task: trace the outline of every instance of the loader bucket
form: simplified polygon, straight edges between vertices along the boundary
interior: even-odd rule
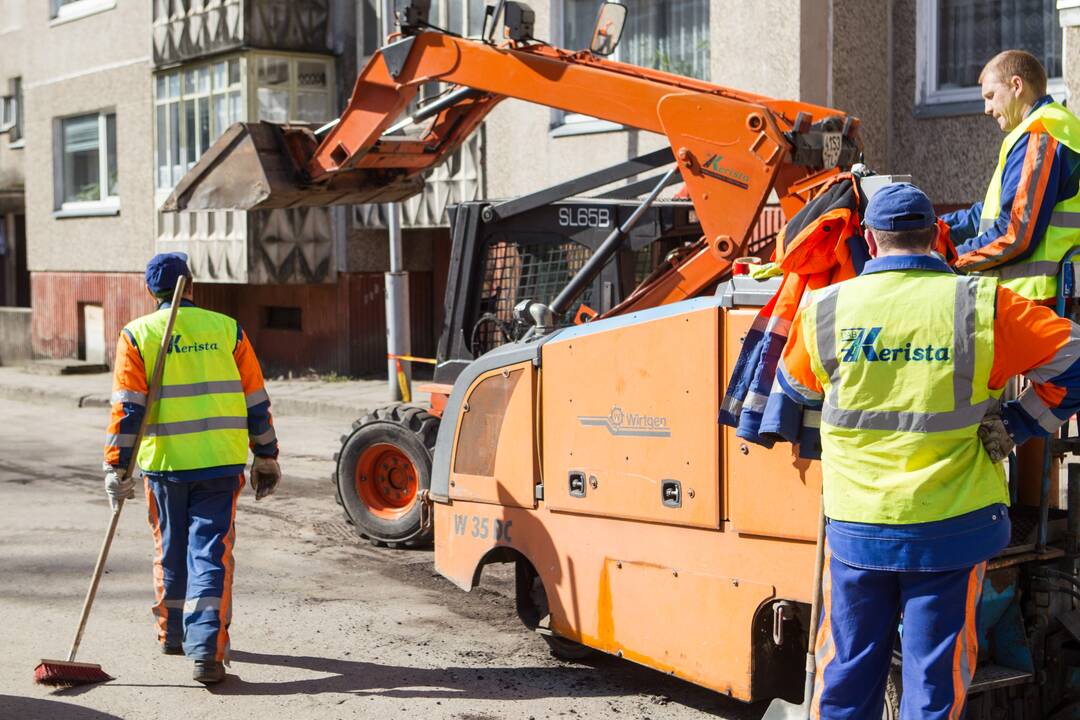
[[[399,169],[353,169],[328,174],[315,181],[310,179],[305,169],[307,159],[313,155],[318,143],[311,126],[258,122],[235,124],[228,128],[181,180],[162,207],[166,212],[219,209],[253,210],[402,201],[421,191],[424,183],[420,175],[408,176]]]

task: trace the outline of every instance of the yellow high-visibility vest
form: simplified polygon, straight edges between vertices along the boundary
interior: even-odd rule
[[[1036,301],[1056,298],[1059,263],[1073,246],[1080,244],[1080,194],[1058,202],[1054,207],[1050,222],[1043,237],[1032,239],[1037,243],[1031,255],[1017,262],[981,271],[976,263],[971,269],[1000,279],[1002,284],[1025,298]],[[1000,148],[998,163],[985,195],[980,222],[980,233],[984,232],[996,222],[1000,213],[1001,184],[1007,154],[1026,133],[1045,133],[1075,152],[1080,153],[1080,120],[1059,103],[1049,103],[1036,109],[1005,137]],[[1036,223],[1039,208],[1030,208],[1025,223]],[[1031,142],[1040,142],[1037,134],[1031,138]],[[1047,156],[1043,162],[1052,162],[1053,158]],[[1018,232],[1023,233],[1027,226],[1021,226]]]
[[[825,510],[828,517],[840,521],[882,524],[911,524],[949,519],[993,504],[1010,502],[1002,464],[993,464],[977,436],[977,427],[987,411],[997,407],[1001,391],[988,386],[993,357],[996,279],[918,270],[869,273],[818,291],[802,314],[802,327],[813,370],[824,388],[821,428]]]
[[[237,323],[232,318],[193,306],[183,306],[178,311],[164,366],[161,394],[153,407],[137,459],[140,467],[147,472],[179,471],[246,464],[248,453],[247,407],[240,377],[233,355],[237,340]],[[156,362],[169,313],[166,308],[130,322],[126,328],[135,339],[149,376]]]

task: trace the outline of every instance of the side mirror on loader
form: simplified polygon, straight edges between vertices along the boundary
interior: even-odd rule
[[[616,2],[604,2],[600,7],[590,46],[590,51],[595,54],[605,56],[611,55],[615,50],[621,38],[625,23],[627,12],[626,6]]]

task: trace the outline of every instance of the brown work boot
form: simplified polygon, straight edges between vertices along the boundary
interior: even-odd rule
[[[205,685],[218,683],[225,678],[225,668],[223,663],[212,659],[205,660],[195,660],[194,664],[193,679]]]

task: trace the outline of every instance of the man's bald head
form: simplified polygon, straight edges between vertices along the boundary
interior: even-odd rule
[[[980,74],[979,79],[980,85],[988,74],[993,73],[999,81],[1006,82],[1014,76],[1019,77],[1037,98],[1046,94],[1047,76],[1045,69],[1040,61],[1033,55],[1027,51],[1013,49],[1000,52],[986,64]]]
[[[1000,53],[990,60],[983,69],[979,78],[981,94],[984,101],[984,113],[994,118],[1001,130],[1007,133],[1017,127],[1034,105],[1046,92],[1047,79],[1045,70],[1039,60],[1029,53],[1021,50],[1008,50]]]

